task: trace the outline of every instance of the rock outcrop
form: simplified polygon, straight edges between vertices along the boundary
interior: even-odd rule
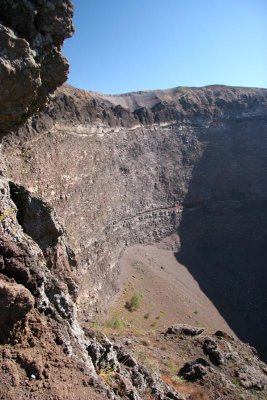
[[[204,332],[204,328],[195,327],[183,324],[176,324],[178,325],[174,325],[168,328],[165,334],[168,335],[179,335],[196,336]]]
[[[36,1],[30,0],[0,0],[0,7],[1,11],[0,20],[0,84],[1,88],[0,99],[0,132],[1,136],[19,127],[30,116],[45,105],[49,95],[67,79],[68,69],[68,63],[60,51],[64,39],[71,36],[73,32],[72,19],[72,3],[68,0],[58,0],[53,2],[45,0]]]
[[[1,87],[0,102],[0,137],[15,130],[31,115],[46,104],[49,95],[67,79],[68,65],[60,50],[64,39],[72,34],[72,4],[68,1],[21,1],[1,0],[0,35],[1,46],[0,63],[0,83]],[[71,297],[69,289],[73,296],[75,285],[72,281],[70,267],[67,276],[68,283],[63,283],[64,279],[60,282],[61,277],[59,265],[63,262],[65,270],[70,260],[68,248],[62,241],[63,231],[54,214],[50,216],[48,208],[43,202],[27,195],[27,191],[8,181],[5,172],[5,161],[1,152],[1,216],[0,220],[1,228],[0,237],[1,257],[0,272],[14,281],[18,284],[24,285],[36,298],[37,305],[42,308],[51,307],[47,304],[53,299],[52,303],[62,315],[68,309],[72,300],[63,299],[62,292]],[[11,286],[16,284],[2,281],[2,299],[6,299],[8,309],[9,299],[13,296],[15,302],[19,301],[20,293],[24,296],[26,305],[27,290],[23,292],[20,286],[11,293]],[[46,249],[42,248],[42,244],[48,237],[50,241]],[[53,270],[57,264],[57,271],[53,276]],[[19,213],[16,205],[13,200],[19,204]],[[13,309],[12,314],[17,315]]]
[[[30,292],[22,285],[19,285],[9,280],[4,276],[1,276],[0,285],[0,321],[1,331],[3,331],[4,327],[15,322],[19,319],[23,319],[34,307],[34,299]]]
[[[29,398],[33,396],[37,398],[58,398],[57,389],[60,377],[54,387],[48,384],[50,393],[40,393],[40,385],[30,388],[29,380],[43,380],[49,378],[53,362],[58,364],[60,359],[71,366],[74,373],[78,373],[77,361],[65,359],[67,354],[75,353],[82,361],[83,351],[79,336],[79,330],[75,322],[74,302],[77,296],[77,285],[72,277],[75,266],[75,258],[66,240],[64,230],[54,211],[42,201],[31,196],[27,190],[11,181],[6,172],[5,160],[1,149],[0,160],[0,344],[0,378],[1,382],[0,395],[1,399]],[[68,1],[17,1],[1,0],[0,33],[0,83],[1,87],[0,100],[0,138],[16,131],[29,116],[45,106],[50,94],[67,79],[68,63],[60,52],[63,39],[72,35],[72,4]],[[85,355],[84,366],[84,374],[91,374],[89,357]]]

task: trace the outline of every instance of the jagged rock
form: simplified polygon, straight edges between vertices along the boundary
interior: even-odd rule
[[[0,272],[8,277],[13,279],[18,283],[23,285],[35,296],[37,307],[44,312],[47,310],[53,314],[57,312],[64,318],[71,320],[73,315],[73,302],[77,297],[78,289],[72,271],[75,266],[75,259],[70,248],[66,242],[64,231],[56,216],[55,212],[40,200],[34,198],[29,195],[26,200],[33,206],[28,209],[25,205],[18,202],[18,210],[10,197],[9,183],[4,177],[0,177],[0,185],[1,191],[0,196],[1,202],[0,209],[2,217],[0,223]],[[41,223],[42,218],[46,220],[42,225]],[[47,237],[50,240],[47,245]],[[38,207],[34,208],[37,203]],[[42,217],[38,220],[38,216]]]
[[[36,260],[39,254],[37,248],[28,248],[31,242],[27,241],[23,242],[22,240],[13,241],[11,237],[0,232],[0,250],[1,254],[0,263],[0,272],[5,275],[16,280],[16,282],[22,284],[30,290],[31,292],[36,294],[38,289],[42,285],[44,278],[42,267],[42,262],[36,263]],[[23,239],[21,234],[21,238],[18,235],[17,239]]]
[[[8,325],[22,319],[33,309],[34,305],[34,299],[30,292],[22,285],[20,285],[13,281],[0,274],[0,329],[3,329],[3,326]]]
[[[30,0],[0,0],[1,11],[0,22],[0,84],[1,88],[0,101],[0,137],[10,131],[16,129],[32,114],[45,105],[49,94],[66,80],[68,71],[68,65],[66,60],[59,51],[64,39],[73,33],[72,20],[72,6],[69,0],[51,2],[47,0],[41,0],[37,2]]]
[[[228,338],[231,336],[225,332],[224,332],[220,330],[219,330],[215,332],[215,336],[216,336],[220,338]]]
[[[210,337],[207,337],[204,341],[203,346],[203,350],[206,355],[208,355],[212,363],[216,365],[223,365],[224,363],[225,362],[223,353],[220,350],[215,340]]]
[[[40,74],[40,68],[34,58],[34,54],[26,40],[19,37],[10,29],[0,25],[0,47],[5,50],[1,51],[0,64],[0,84],[2,88],[0,98],[0,129],[1,133],[12,129],[16,126],[20,125],[23,113],[27,114],[29,106],[36,101],[36,95],[37,91],[41,85]]]
[[[25,233],[30,236],[41,249],[47,262],[47,266],[56,276],[59,279],[67,284],[69,294],[71,295],[72,299],[76,299],[78,294],[78,286],[74,276],[72,270],[77,268],[77,264],[74,253],[67,242],[64,229],[55,212],[51,207],[40,199],[34,197],[22,186],[9,182],[11,198],[17,206],[17,218]]]
[[[184,335],[195,336],[201,334],[205,329],[206,328],[201,328],[188,325],[184,324],[177,324],[168,328],[165,334],[173,334],[180,335],[178,334]]]
[[[122,345],[113,343],[104,336],[100,339],[97,339],[89,330],[86,335],[90,338],[90,342],[87,347],[88,354],[89,354],[99,375],[110,374],[113,378],[112,382],[109,386],[113,386],[113,391],[120,396],[117,398],[141,399],[143,391],[147,389],[152,393],[155,399],[167,400],[172,399],[183,400],[184,397],[167,385],[162,382],[157,375],[149,371],[130,354]]]
[[[267,377],[255,366],[242,366],[241,364],[240,369],[239,368],[236,372],[236,376],[237,376],[239,380],[241,385],[246,389],[253,389],[261,391],[267,388]]]
[[[72,5],[69,0],[57,0],[53,2],[46,0],[33,1],[29,0],[0,0],[1,15],[0,20],[0,83],[1,87],[0,102],[0,137],[12,130],[16,129],[32,114],[45,105],[49,95],[67,79],[68,65],[60,50],[64,39],[73,33],[72,18],[73,14]],[[71,250],[65,243],[63,237],[64,232],[60,230],[61,226],[57,221],[55,214],[41,201],[30,197],[24,189],[10,182],[15,199],[21,198],[23,205],[19,204],[18,211],[11,198],[7,180],[1,175],[0,180],[1,191],[0,272],[22,284],[30,290],[37,298],[37,304],[42,308],[48,307],[45,298],[50,297],[54,306],[63,317],[71,318],[71,301],[66,297],[70,294],[73,298],[77,297],[77,285],[71,275],[73,256]],[[6,170],[1,152],[1,164],[2,174]],[[30,235],[33,240],[24,234],[18,222],[23,226],[24,231]],[[57,277],[50,273],[48,268],[56,270]],[[35,214],[36,220],[29,221]],[[63,280],[65,275],[65,283],[58,281]],[[39,207],[32,207],[29,212],[30,205]],[[43,219],[37,218],[41,215]],[[46,243],[47,238],[50,242]]]
[[[179,371],[178,375],[189,381],[193,382],[198,380],[204,377],[208,372],[208,368],[210,365],[206,360],[202,358],[198,358],[198,359],[192,362],[187,362]]]

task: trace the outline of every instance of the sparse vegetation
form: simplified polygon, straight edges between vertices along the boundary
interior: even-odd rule
[[[159,374],[159,365],[158,360],[151,355],[144,347],[140,347],[134,351],[135,356],[139,362],[143,364],[148,370],[154,373]]]
[[[177,366],[176,362],[172,359],[170,359],[167,364],[168,365],[166,365],[168,369],[171,376],[175,375],[176,373],[177,375]]]
[[[113,323],[113,327],[116,329],[118,329],[122,328],[123,324],[121,320],[118,318],[116,318]]]
[[[234,386],[235,385],[237,387],[241,387],[239,378],[236,376],[231,379],[231,380]]]
[[[160,377],[165,383],[173,387],[180,393],[184,395],[188,398],[188,395],[190,395],[189,399],[190,398],[191,398],[195,400],[207,400],[210,398],[206,392],[205,389],[197,385],[194,385],[194,386],[178,377],[168,376],[170,375],[164,374]],[[175,380],[178,379],[178,381]]]
[[[106,323],[106,326],[107,328],[116,329],[118,330],[123,328],[124,324],[122,320],[120,318],[116,317],[117,318],[112,319]]]
[[[125,307],[128,311],[132,312],[138,310],[140,308],[142,296],[141,294],[134,294],[129,301],[126,302]]]
[[[180,384],[184,382],[184,379],[180,376],[176,375],[172,375],[174,376],[171,376],[171,379],[174,384]]]
[[[6,209],[0,216],[0,222],[3,221],[9,217],[13,219],[15,218],[16,210],[17,209],[9,208],[11,209]]]
[[[267,400],[267,398],[266,394],[265,394],[258,390],[254,389],[252,389],[251,392],[256,396],[257,396],[259,400],[261,399],[263,400]]]
[[[114,329],[117,330],[123,330],[124,326],[125,328],[125,323],[121,318],[117,317],[114,317],[109,320],[103,323],[100,323],[96,321],[95,322],[91,324],[91,328],[96,332],[110,334]]]
[[[107,385],[112,386],[114,379],[116,373],[113,366],[109,365],[107,365],[107,366],[99,371],[99,376]]]

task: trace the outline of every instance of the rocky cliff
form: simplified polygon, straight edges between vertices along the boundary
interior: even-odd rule
[[[60,49],[64,39],[71,36],[73,32],[72,19],[72,6],[69,0],[63,1],[59,0],[54,1],[0,0],[1,11],[0,20],[0,83],[1,87],[0,102],[0,131],[2,135],[19,126],[31,115],[44,105],[49,95],[67,79],[68,67],[67,61],[63,56]]]
[[[10,176],[34,194],[52,205],[65,223],[68,238],[78,260],[81,291],[78,300],[81,318],[94,318],[94,314],[104,308],[116,289],[117,261],[124,248],[134,243],[150,243],[177,231],[181,240],[177,258],[187,267],[239,337],[257,347],[262,357],[267,357],[265,340],[267,325],[265,288],[266,272],[266,168],[267,90],[214,86],[202,88],[177,88],[165,91],[141,92],[116,96],[107,96],[75,89],[65,85],[56,94],[45,113],[32,118],[16,136],[7,138],[4,147]]]
[[[84,323],[103,311],[116,291],[119,258],[125,247],[138,243],[153,243],[176,231],[179,236],[177,258],[185,264],[237,334],[256,345],[262,357],[266,356],[266,300],[264,290],[266,279],[265,261],[266,178],[266,137],[267,90],[215,86],[200,89],[186,88],[112,96],[101,95],[63,86],[46,106],[54,90],[66,80],[68,65],[60,51],[63,40],[72,34],[72,4],[67,0],[0,0],[1,15],[0,20],[0,134],[1,138],[0,181],[0,398],[5,400],[26,399],[68,400],[73,399],[135,399],[257,399],[266,397],[267,379],[266,365],[258,359],[256,350],[219,330],[211,336],[201,328],[178,324],[161,333],[156,332],[141,336],[125,333],[126,337],[113,334],[111,338],[87,328]],[[29,116],[47,106],[44,111],[30,118],[24,127],[18,130]]]
[[[26,189],[11,181],[6,172],[6,166],[1,143],[0,166],[0,317],[0,395],[1,399],[28,398],[44,398],[40,384],[30,388],[29,379],[42,381],[45,376],[49,377],[51,372],[57,376],[56,364],[65,359],[66,355],[74,351],[77,355],[81,353],[78,335],[79,331],[75,323],[74,301],[77,296],[77,286],[72,272],[76,265],[74,256],[66,241],[63,228],[54,211],[40,199],[34,199]],[[45,106],[50,94],[67,79],[68,64],[60,51],[64,39],[72,34],[72,5],[69,0],[50,2],[45,0],[31,1],[0,0],[0,33],[0,138],[16,131],[29,116]],[[49,396],[56,397],[60,380],[58,376],[56,385],[49,385]],[[29,236],[22,227],[24,215],[31,217],[28,226]],[[74,372],[78,370],[77,362],[69,360]],[[92,365],[87,361],[87,370]],[[20,212],[14,202],[19,204]]]

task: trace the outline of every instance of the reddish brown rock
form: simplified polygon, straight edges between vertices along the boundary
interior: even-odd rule
[[[0,325],[4,325],[8,324],[13,323],[18,320],[23,318],[31,311],[34,306],[34,299],[30,292],[22,285],[20,285],[11,280],[7,279],[0,274]]]

